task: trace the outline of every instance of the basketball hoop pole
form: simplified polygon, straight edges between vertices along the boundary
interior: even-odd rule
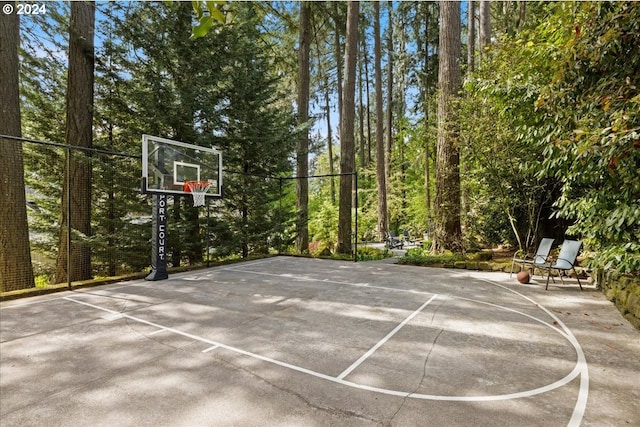
[[[166,267],[167,215],[167,194],[153,194],[152,231],[152,271],[145,278],[145,280],[154,281],[167,279],[168,275]]]

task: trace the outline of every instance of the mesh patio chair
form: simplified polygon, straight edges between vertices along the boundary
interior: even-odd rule
[[[398,237],[394,231],[389,231],[391,232],[387,233],[386,243],[389,249],[399,248],[402,249],[404,244],[404,242]]]
[[[403,237],[404,241],[408,243],[409,244],[414,244],[415,242],[415,240],[413,239],[411,239],[409,232],[406,230],[404,230],[403,233]]]
[[[539,264],[546,264],[554,241],[556,239],[550,238],[543,238],[540,243],[535,254],[525,254],[522,258],[518,258],[518,252],[513,256],[510,275],[511,278],[514,268],[515,264],[520,264],[521,270],[528,266],[535,270],[535,266]]]
[[[560,252],[557,259],[552,263],[535,264],[536,267],[548,271],[548,272],[545,290],[548,289],[549,281],[551,274],[551,270],[557,270],[563,285],[564,283],[562,273],[571,270],[573,270],[579,285],[581,292],[583,289],[577,273],[574,267],[576,263],[578,255],[582,246],[582,242],[575,240],[565,240],[562,244]]]

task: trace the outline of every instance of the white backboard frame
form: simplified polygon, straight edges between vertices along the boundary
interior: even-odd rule
[[[213,183],[205,195],[209,198],[222,198],[222,153],[213,147],[206,147],[150,135],[142,134],[142,193],[149,194],[191,195],[184,187],[185,181],[184,176],[180,177],[180,171],[184,168],[195,168],[195,176],[190,176],[188,180],[205,180]]]

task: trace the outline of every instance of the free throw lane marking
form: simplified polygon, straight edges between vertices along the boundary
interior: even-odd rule
[[[394,335],[405,325],[410,321],[426,307],[430,303],[438,296],[434,294],[429,300],[424,303],[416,310],[377,343],[368,351],[349,367],[340,374],[337,379],[341,380],[344,378],[355,369],[376,351],[380,347],[390,339]]]

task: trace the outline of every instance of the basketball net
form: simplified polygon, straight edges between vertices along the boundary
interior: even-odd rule
[[[211,183],[207,181],[187,181],[185,184],[188,188],[193,197],[193,206],[196,207],[205,206],[205,196],[207,192],[211,185]]]

